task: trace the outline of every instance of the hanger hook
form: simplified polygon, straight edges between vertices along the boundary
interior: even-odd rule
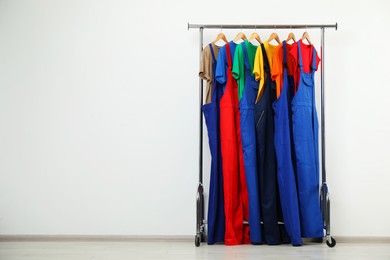
[[[222,34],[222,24],[221,26],[221,30],[220,30]]]
[[[306,23],[306,25],[306,33],[308,28]]]
[[[241,24],[241,31],[242,33],[243,26]]]
[[[255,31],[257,31],[257,26],[255,24]]]
[[[290,24],[290,30],[292,33],[292,26]]]
[[[276,25],[274,25],[274,33],[276,30]]]

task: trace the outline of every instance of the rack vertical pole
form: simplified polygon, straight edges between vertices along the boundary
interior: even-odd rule
[[[325,55],[325,49],[324,42],[325,34],[325,29],[323,26],[321,29],[321,152],[322,178],[322,183],[326,183],[326,176],[325,145],[325,80],[324,82],[325,74],[324,63]]]
[[[203,180],[203,117],[202,113],[203,101],[203,80],[199,76],[199,136],[199,182],[197,192],[197,201],[196,205],[197,213],[196,228],[195,245],[198,247],[200,244],[200,242],[204,242],[204,203]],[[200,37],[199,38],[200,41],[199,46],[199,52],[200,58],[199,56],[200,66],[202,61],[203,39],[203,27],[200,27],[199,30]]]
[[[199,180],[199,184],[203,184],[203,118],[202,114],[203,98],[203,82],[202,78],[199,77],[199,132]],[[203,45],[203,27],[199,27],[199,40],[200,38],[199,47],[199,51],[200,59],[199,57],[200,65],[201,65]]]
[[[326,234],[327,245],[330,247],[335,247],[336,242],[330,235],[330,201],[328,189],[326,181],[326,172],[325,137],[325,80],[324,82],[325,74],[325,70],[324,66],[325,62],[325,48],[324,43],[325,33],[325,29],[323,26],[321,29],[321,166],[322,180],[320,200],[321,200],[321,210],[323,219],[323,223]]]

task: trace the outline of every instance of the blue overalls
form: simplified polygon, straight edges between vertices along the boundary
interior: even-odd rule
[[[225,230],[225,220],[224,207],[223,186],[222,163],[220,135],[220,126],[219,103],[222,96],[222,88],[215,78],[216,60],[212,45],[209,44],[213,60],[212,68],[213,70],[213,82],[211,102],[207,104],[203,105],[202,109],[204,114],[205,120],[207,126],[211,159],[210,184],[209,193],[207,243],[209,244],[220,243],[224,242]]]
[[[271,80],[271,75],[270,68],[266,52],[263,44],[261,44],[264,62],[264,69],[266,74],[262,96],[255,106],[256,137],[257,149],[257,164],[260,187],[261,212],[263,223],[263,238],[268,245],[274,245],[281,244],[282,242],[290,242],[283,227],[279,228],[278,220],[281,220],[280,203],[278,192],[276,159],[274,143],[274,115],[272,105],[276,97],[276,87],[275,82]]]
[[[259,244],[263,242],[261,231],[260,202],[259,180],[257,171],[256,144],[256,133],[254,112],[254,108],[259,86],[259,84],[255,79],[251,72],[248,54],[245,41],[242,44],[245,67],[245,84],[242,97],[239,104],[240,114],[240,122],[242,141],[242,146],[244,157],[244,162],[249,202],[249,219],[248,219],[250,231],[250,239],[252,244]]]
[[[318,121],[315,102],[314,76],[316,67],[316,51],[313,47],[313,52],[311,68],[311,73],[304,72],[303,68],[300,42],[298,41],[298,50],[300,77],[297,91],[292,101],[292,112],[293,132],[297,166],[298,195],[300,206],[301,227],[302,237],[310,238],[323,237],[323,225],[319,200],[319,179],[318,144]]]
[[[274,122],[275,124],[275,147],[278,167],[277,172],[279,188],[279,193],[281,201],[281,205],[285,227],[293,245],[296,246],[302,245],[300,222],[298,197],[296,184],[296,180],[292,157],[293,148],[291,118],[291,102],[294,90],[294,80],[293,76],[288,75],[287,68],[287,60],[286,41],[283,41],[283,83],[281,92],[279,98],[272,104],[275,112]]]

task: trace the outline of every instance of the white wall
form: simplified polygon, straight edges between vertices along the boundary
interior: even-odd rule
[[[196,30],[187,31],[187,22],[200,23],[339,23],[339,31],[326,30],[327,171],[332,199],[332,233],[337,236],[390,236],[390,208],[388,190],[390,183],[389,147],[390,143],[388,70],[390,58],[388,29],[390,25],[389,4],[384,0],[360,1],[277,1],[277,10],[273,1],[247,1],[239,5],[237,1],[156,1],[48,1],[3,1],[0,6],[0,234],[173,235],[193,235],[195,227],[195,193],[197,180],[198,116],[198,34]],[[309,30],[315,45],[319,48],[319,31]],[[219,31],[205,31],[205,42],[211,41]],[[257,30],[266,39],[271,31]],[[224,31],[230,39],[237,31]],[[289,32],[278,31],[283,37]],[[299,37],[303,31],[296,30]]]

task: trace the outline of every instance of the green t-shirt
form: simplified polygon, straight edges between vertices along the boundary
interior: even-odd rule
[[[238,96],[239,100],[241,100],[244,89],[245,83],[245,63],[243,52],[242,44],[238,44],[236,49],[235,51],[233,65],[233,70],[232,68],[233,76],[237,79],[238,87]],[[254,45],[246,40],[245,41],[246,47],[248,55],[251,74],[253,75],[253,71],[255,55],[257,50],[258,46]]]

